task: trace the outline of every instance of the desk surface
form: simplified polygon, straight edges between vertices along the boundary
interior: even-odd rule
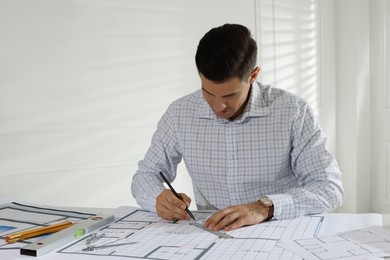
[[[337,233],[364,228],[381,224],[390,226],[390,214],[348,214],[338,213],[304,217],[293,221],[288,225],[276,222],[262,227],[257,225],[236,231],[232,236],[240,239],[214,241],[216,236],[196,230],[186,232],[192,228],[187,225],[183,227],[176,223],[172,226],[154,215],[134,207],[120,207],[115,209],[103,208],[83,209],[89,213],[114,213],[120,219],[118,223],[113,223],[118,226],[107,232],[114,232],[109,237],[118,240],[123,238],[119,235],[130,230],[135,235],[129,238],[128,249],[125,245],[119,250],[104,252],[105,248],[96,253],[100,256],[105,254],[112,256],[112,253],[134,256],[138,258],[144,255],[146,249],[148,254],[162,254],[181,253],[182,247],[176,245],[186,242],[190,244],[197,239],[202,243],[203,247],[192,248],[190,253],[197,255],[201,254],[208,259],[208,253],[212,256],[225,253],[226,249],[239,242],[240,246],[235,248],[241,248],[243,241],[251,241],[245,244],[249,249],[268,245],[273,251],[277,239],[292,238],[290,230],[299,231],[296,237],[300,238],[300,231],[298,227],[303,226],[305,231],[312,232],[320,230],[320,236],[332,235]],[[56,214],[49,214],[52,209],[18,204],[12,204],[4,207],[3,215],[9,216],[11,208],[15,218],[24,218],[27,211],[30,219],[35,212],[37,220],[42,221],[47,218],[58,217],[60,210],[65,217],[79,217],[82,208],[71,208],[53,209]],[[87,254],[81,250],[85,242],[80,240],[65,248],[60,252],[51,252],[44,256],[44,259],[50,259],[62,260],[73,259],[76,253],[79,259],[91,259],[91,252]],[[0,250],[0,258],[8,260],[27,259],[20,255],[17,246],[12,250]],[[257,239],[256,244],[252,244],[252,233],[259,237],[264,233],[265,239]],[[170,238],[165,240],[157,239],[161,234],[163,225],[166,231],[164,236]],[[149,220],[147,226],[143,229],[138,228],[141,222],[145,223],[145,219]],[[199,219],[207,217],[208,212],[199,212]],[[275,238],[266,236],[268,234],[275,235],[281,235]],[[215,243],[212,252],[208,244]],[[234,254],[242,254],[247,253],[236,250]],[[259,232],[263,228],[271,230],[266,232]],[[131,240],[138,236],[137,244]],[[158,250],[162,248],[168,248],[171,250]],[[279,252],[276,248],[273,253],[277,254]],[[245,259],[245,257],[239,257],[238,259]],[[125,231],[118,232],[121,228]],[[143,244],[149,245],[145,248]],[[9,247],[5,243],[4,247]]]

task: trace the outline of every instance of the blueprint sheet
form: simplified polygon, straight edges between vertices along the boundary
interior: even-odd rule
[[[94,255],[116,257],[120,259],[132,258],[145,259],[264,259],[302,259],[293,253],[277,246],[278,241],[282,239],[316,237],[324,220],[324,216],[307,216],[292,220],[272,221],[227,232],[232,238],[221,238],[204,230],[189,224],[187,220],[170,222],[163,220],[152,213],[141,210],[136,210],[95,234],[87,237],[58,251],[57,253],[77,255],[77,259],[82,259],[80,255]],[[195,218],[201,223],[210,216],[211,212],[194,211]],[[93,246],[97,249],[88,250],[88,246]]]
[[[352,260],[371,259],[390,256],[390,227],[373,226],[368,228],[335,234],[330,236],[324,236],[312,238],[285,240],[281,241],[280,246],[298,253],[298,254],[306,259],[321,260],[328,260],[347,259]]]
[[[30,204],[24,202],[12,203],[13,200],[0,198],[0,260],[24,260],[28,259],[51,260],[82,260],[173,259],[302,259],[292,250],[281,247],[281,241],[285,240],[296,241],[308,238],[317,238],[347,231],[382,225],[382,216],[378,214],[331,214],[307,216],[292,220],[272,221],[242,228],[228,232],[233,238],[229,239],[224,239],[195,226],[191,225],[189,221],[182,221],[172,222],[163,220],[152,213],[144,211],[138,208],[125,206],[112,209],[77,208],[77,210],[60,208]],[[81,220],[98,213],[115,213],[116,221],[92,234],[88,234],[47,254],[37,258],[21,255],[19,248],[37,239],[33,239],[13,244],[5,244],[4,239],[7,234],[33,227],[41,226],[66,219]],[[212,213],[204,211],[193,211],[200,224]],[[87,251],[87,247],[95,249]]]

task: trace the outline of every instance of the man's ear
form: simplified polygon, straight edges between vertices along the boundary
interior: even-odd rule
[[[254,68],[249,77],[248,82],[250,84],[254,83],[256,80],[260,72],[260,66],[259,68],[258,66]]]

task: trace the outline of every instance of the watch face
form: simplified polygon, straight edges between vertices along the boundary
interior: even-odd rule
[[[272,200],[268,197],[262,197],[260,200],[264,205],[268,207],[273,206],[273,204]]]

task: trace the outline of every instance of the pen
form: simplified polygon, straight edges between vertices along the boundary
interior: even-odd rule
[[[159,172],[164,181],[165,181],[173,193],[178,199],[182,200],[182,199],[177,193],[166,178],[162,172],[161,171]],[[186,211],[192,219],[196,221],[195,217],[193,215],[190,210],[189,210],[187,206],[185,209]]]
[[[62,230],[74,224],[74,223],[69,221],[66,221],[55,224],[41,227],[24,231],[11,234],[7,235],[6,238],[6,242],[8,243],[12,243],[24,240],[29,238],[52,233]]]

